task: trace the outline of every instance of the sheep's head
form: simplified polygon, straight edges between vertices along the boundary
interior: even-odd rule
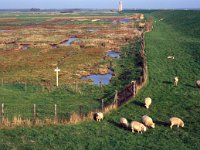
[[[155,123],[154,123],[150,126],[153,128],[155,128]]]
[[[179,79],[177,76],[173,79],[176,81],[180,80]]]
[[[181,127],[184,127],[184,122],[181,122]]]

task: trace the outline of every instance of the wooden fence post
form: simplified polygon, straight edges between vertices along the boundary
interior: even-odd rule
[[[146,77],[146,72],[145,67],[144,65],[143,72],[143,83],[145,81]]]
[[[102,99],[102,111],[103,113],[104,105],[104,99]]]
[[[140,85],[142,85],[143,81],[143,76],[140,76]]]
[[[118,95],[118,91],[116,90],[115,90],[114,103],[117,104],[118,104],[118,99],[119,99]]]
[[[1,84],[3,88],[4,85],[4,79],[2,77]]]
[[[3,125],[4,122],[4,103],[2,103],[1,109],[1,113],[2,119],[1,121]]]
[[[37,123],[36,122],[36,104],[34,104],[33,107],[33,124]]]
[[[136,91],[137,93],[136,89],[137,91],[136,86],[136,81],[132,81],[131,84],[132,82],[132,92],[134,93],[132,93],[135,98],[136,95]]]
[[[75,84],[75,92],[78,93],[78,83],[76,79]]]
[[[54,122],[56,124],[58,120],[57,115],[57,105],[55,103],[54,113],[55,111]]]
[[[82,111],[83,107],[81,104],[79,107],[79,113],[82,118],[83,114]]]
[[[102,83],[100,80],[99,85],[101,92],[103,88]]]

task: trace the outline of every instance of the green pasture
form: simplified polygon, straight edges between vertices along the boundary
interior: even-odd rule
[[[199,126],[200,118],[199,116],[200,112],[200,93],[195,84],[196,80],[200,79],[200,42],[199,36],[200,28],[198,25],[200,22],[200,16],[199,11],[155,11],[147,14],[147,16],[152,16],[155,20],[153,31],[145,34],[145,48],[148,67],[149,80],[145,87],[138,93],[137,97],[127,103],[117,110],[107,114],[102,122],[98,123],[94,121],[89,121],[74,125],[68,125],[36,127],[29,128],[25,127],[19,127],[12,129],[0,129],[0,149],[75,149],[117,149],[121,150],[134,149],[154,149],[158,150],[162,149],[171,150],[179,149],[184,150],[197,150],[200,146],[200,124]],[[129,130],[121,128],[118,124],[120,117],[126,117],[129,121],[136,120],[140,121],[143,115],[148,115],[153,118],[156,124],[156,129],[148,129],[144,134],[134,134]],[[168,123],[169,117],[176,116],[182,118],[185,123],[185,128],[176,128],[170,129]],[[148,110],[144,108],[143,103],[145,97],[151,96],[153,101],[152,105]],[[177,87],[173,87],[173,80],[176,75],[180,80]],[[175,59],[166,59],[170,55],[174,55]],[[159,21],[162,17],[163,21]]]

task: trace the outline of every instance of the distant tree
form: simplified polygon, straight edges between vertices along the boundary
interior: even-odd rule
[[[32,11],[37,12],[41,10],[38,8],[31,8],[30,11]]]

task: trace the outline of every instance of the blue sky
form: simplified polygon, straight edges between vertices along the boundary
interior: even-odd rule
[[[101,9],[105,8],[108,9],[112,9],[117,8],[119,0],[0,0],[0,9],[19,8],[39,8],[43,9],[52,8],[86,8]],[[123,0],[123,4],[124,8],[147,8],[145,9],[152,8],[200,8],[200,0]]]

